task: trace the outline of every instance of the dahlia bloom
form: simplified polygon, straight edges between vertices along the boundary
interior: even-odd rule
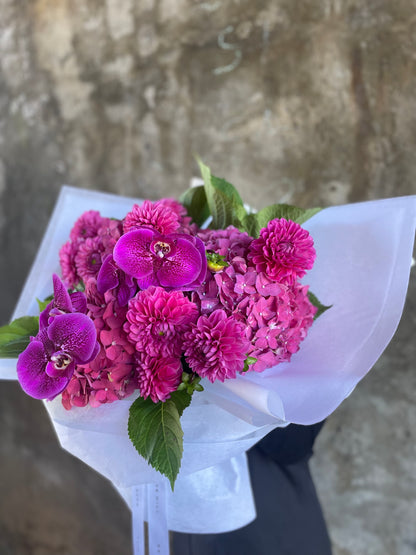
[[[116,263],[125,273],[137,279],[137,283],[142,290],[152,285],[159,285],[171,289],[192,290],[199,286],[205,278],[207,269],[207,264],[204,246],[199,238],[184,234],[173,233],[166,235],[162,235],[153,230],[144,227],[129,232],[122,236],[116,244],[113,255]]]
[[[73,242],[77,242],[79,239],[83,240],[97,236],[98,231],[100,227],[107,224],[110,220],[101,216],[99,212],[91,210],[83,213],[78,219],[74,225],[70,233],[70,237]]]
[[[137,379],[141,397],[145,399],[150,396],[151,400],[155,403],[159,401],[164,401],[169,398],[171,393],[176,391],[181,382],[182,372],[183,371],[181,362],[179,357],[173,356],[158,356],[154,357],[147,355],[139,355],[137,358]]]
[[[192,330],[186,333],[183,347],[186,360],[191,369],[203,378],[208,378],[212,383],[217,379],[223,382],[229,378],[235,378],[237,373],[243,370],[246,357],[251,345],[244,335],[245,326],[233,318],[227,315],[225,311],[220,309],[213,312],[208,316],[200,316],[196,324],[192,325]]]
[[[163,235],[174,233],[180,226],[179,220],[180,216],[175,210],[163,203],[159,202],[154,203],[146,199],[142,205],[135,204],[130,212],[126,216],[123,223],[123,229],[125,234],[133,230],[145,227],[152,229]]]
[[[76,269],[78,274],[82,279],[85,282],[92,277],[96,277],[102,264],[103,250],[102,242],[98,236],[94,237],[89,237],[78,245],[78,250],[75,259]]]
[[[196,235],[199,231],[199,227],[196,223],[192,223],[192,218],[187,215],[187,211],[185,207],[175,199],[171,198],[162,198],[154,204],[158,205],[162,205],[174,211],[177,215],[179,219],[179,227],[176,231],[182,233],[187,233],[192,235]]]
[[[169,355],[180,356],[182,349],[183,334],[190,329],[192,323],[196,320],[198,312],[196,305],[190,301],[179,291],[166,292],[162,287],[151,287],[138,293],[134,298],[130,300],[128,310],[126,315],[127,321],[124,328],[128,335],[129,340],[136,348],[137,352],[144,352],[154,357],[160,356],[165,357]]]
[[[249,249],[248,259],[252,262],[258,273],[263,272],[271,279],[282,283],[293,284],[306,273],[306,270],[312,269],[316,254],[313,245],[313,240],[309,233],[298,224],[292,221],[283,218],[271,220],[266,227],[261,230],[260,237],[252,242]]]
[[[79,242],[67,241],[61,248],[59,252],[59,258],[63,279],[66,285],[71,288],[76,286],[79,282],[81,278],[78,274],[75,262],[75,258],[78,251],[78,246]]]

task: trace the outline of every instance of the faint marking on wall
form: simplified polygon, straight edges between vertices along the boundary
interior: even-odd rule
[[[221,5],[221,3],[220,1],[216,1],[212,3],[207,2],[203,2],[199,4],[199,7],[204,10],[208,12],[213,12],[217,10]]]
[[[79,69],[73,47],[73,33],[69,7],[67,2],[57,2],[39,0],[34,3],[34,39],[37,61],[40,67],[48,72],[54,81],[55,85],[55,92],[63,118],[67,120],[74,120],[81,114],[88,110],[90,94],[93,88],[92,84],[81,81],[79,73]]]
[[[242,53],[238,46],[234,44],[226,42],[225,39],[226,36],[234,31],[234,27],[231,25],[225,28],[218,36],[218,44],[221,49],[230,51],[234,51],[234,60],[230,64],[223,66],[218,67],[213,70],[213,74],[219,75],[233,71],[240,63],[242,59]]]
[[[113,39],[116,40],[134,33],[135,28],[133,16],[133,6],[131,0],[124,0],[123,2],[119,2],[119,0],[106,0],[107,14],[107,19],[110,32]]]

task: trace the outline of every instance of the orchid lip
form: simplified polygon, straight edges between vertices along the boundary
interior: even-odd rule
[[[150,249],[153,254],[160,258],[163,258],[169,255],[172,256],[176,251],[174,243],[166,241],[167,240],[157,239],[151,243]]]
[[[58,370],[65,370],[71,363],[73,359],[72,358],[69,354],[62,352],[58,352],[60,353],[54,353],[51,357],[51,361],[53,364],[55,369]]]

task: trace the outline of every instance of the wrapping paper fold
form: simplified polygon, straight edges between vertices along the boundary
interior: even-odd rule
[[[323,420],[344,400],[374,364],[389,342],[400,320],[406,293],[412,256],[416,219],[416,196],[412,196],[327,208],[304,224],[313,236],[317,253],[315,267],[304,280],[323,303],[332,307],[315,322],[301,348],[291,361],[261,373],[249,373],[224,383],[203,383],[205,391],[196,395],[181,419],[184,432],[184,453],[181,470],[173,493],[167,492],[167,520],[169,529],[186,532],[217,533],[235,529],[249,523],[255,516],[245,452],[271,430],[289,423],[310,424]],[[109,479],[131,506],[131,488],[140,484],[162,482],[161,477],[136,453],[127,436],[128,410],[135,397],[96,408],[63,409],[59,398],[45,404],[62,446]],[[38,313],[36,299],[48,296],[52,291],[51,274],[59,271],[58,253],[77,217],[89,209],[99,210],[104,216],[124,217],[136,200],[102,193],[63,187],[40,249],[13,316]],[[0,378],[15,379],[15,360],[2,360],[0,364]]]

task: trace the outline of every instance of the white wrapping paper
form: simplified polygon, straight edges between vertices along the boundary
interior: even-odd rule
[[[245,452],[271,430],[290,422],[308,424],[320,421],[329,415],[350,393],[379,357],[393,335],[401,316],[409,277],[416,221],[416,197],[405,197],[329,208],[322,211],[304,225],[313,236],[317,253],[315,267],[304,280],[323,303],[334,306],[315,322],[301,348],[291,361],[259,374],[251,372],[225,383],[202,381],[206,391],[195,394],[191,406],[183,413],[184,455],[174,494],[166,487],[167,521],[169,529],[178,531],[212,533],[229,531],[245,525],[255,517]],[[141,485],[164,481],[138,454],[127,437],[128,410],[136,396],[100,407],[73,408],[66,412],[59,398],[45,404],[62,446],[112,481],[130,506],[135,505],[131,494]],[[87,210],[99,210],[103,216],[124,217],[136,200],[107,194],[64,187],[59,198],[37,257],[18,303],[13,317],[37,313],[36,297],[44,298],[52,292],[51,273],[59,272],[58,253],[77,217]],[[2,360],[0,364],[0,378],[16,379],[15,360]]]

